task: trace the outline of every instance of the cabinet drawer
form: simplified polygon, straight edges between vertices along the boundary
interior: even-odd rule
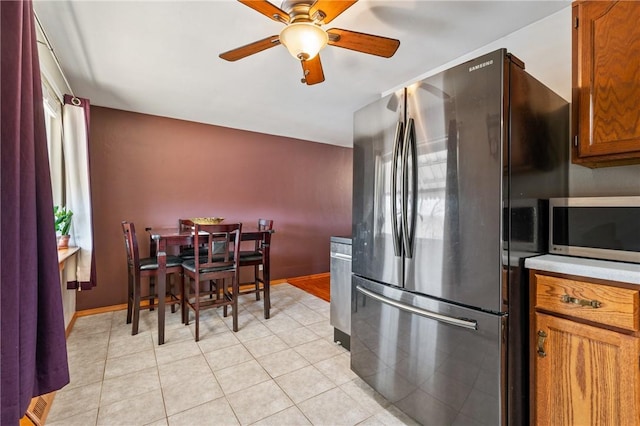
[[[535,308],[540,309],[619,328],[635,331],[639,331],[639,290],[622,288],[537,274],[535,274],[536,293]]]

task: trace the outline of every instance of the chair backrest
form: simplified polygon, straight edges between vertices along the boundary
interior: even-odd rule
[[[194,223],[189,219],[179,219],[178,222],[178,227],[180,232],[192,230],[194,225]],[[180,255],[184,256],[186,252],[187,249],[193,248],[193,245],[182,245],[179,247]],[[190,257],[193,253],[187,253]]]
[[[258,230],[263,231],[267,230],[271,231],[273,228],[273,220],[265,219],[259,219],[258,222]],[[262,250],[263,246],[264,238],[261,240],[256,240],[255,243],[255,251],[258,252]]]
[[[180,231],[187,230],[191,229],[194,225],[194,224],[191,219],[179,219],[178,224],[179,229]]]
[[[130,268],[138,268],[140,264],[138,245],[137,240],[135,228],[134,224],[126,221],[122,221],[122,226],[127,257],[127,261]]]
[[[273,228],[273,220],[263,219],[259,219],[258,222],[258,230],[272,230]]]
[[[202,246],[206,247],[206,256],[201,256],[199,261],[195,261],[196,275],[202,270],[234,269],[238,270],[242,223],[220,224],[214,224],[208,225],[195,223],[194,227],[194,246],[198,247]]]

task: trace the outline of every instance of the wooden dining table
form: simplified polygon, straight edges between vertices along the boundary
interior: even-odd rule
[[[156,289],[159,296],[158,305],[158,345],[164,344],[165,318],[165,299],[162,295],[166,294],[166,252],[168,247],[175,246],[192,245],[194,237],[192,229],[181,229],[177,227],[169,227],[165,228],[148,228],[147,231],[150,236],[150,256],[157,256],[158,272],[156,280]],[[262,249],[263,259],[264,301],[264,316],[267,320],[270,316],[270,257],[269,259],[271,234],[275,232],[274,230],[259,230],[254,227],[243,227],[241,234],[241,241],[258,241]]]

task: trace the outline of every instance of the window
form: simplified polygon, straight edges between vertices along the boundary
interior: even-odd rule
[[[44,113],[51,178],[53,199],[54,205],[64,205],[64,190],[65,186],[64,177],[64,160],[62,144],[62,112],[61,103],[54,91],[42,75]]]

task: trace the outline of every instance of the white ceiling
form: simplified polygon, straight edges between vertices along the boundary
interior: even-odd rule
[[[341,28],[399,39],[402,43],[394,57],[387,59],[329,46],[320,53],[326,81],[311,87],[300,83],[301,65],[280,45],[235,62],[228,62],[217,57],[220,53],[278,33],[283,26],[234,0],[201,1],[53,1],[35,0],[34,8],[75,94],[89,99],[95,105],[343,146],[352,146],[352,113],[379,97],[381,93],[409,82],[422,74],[567,7],[568,0],[542,1],[429,1],[419,0],[393,1],[361,0],[329,24],[326,28]]]

